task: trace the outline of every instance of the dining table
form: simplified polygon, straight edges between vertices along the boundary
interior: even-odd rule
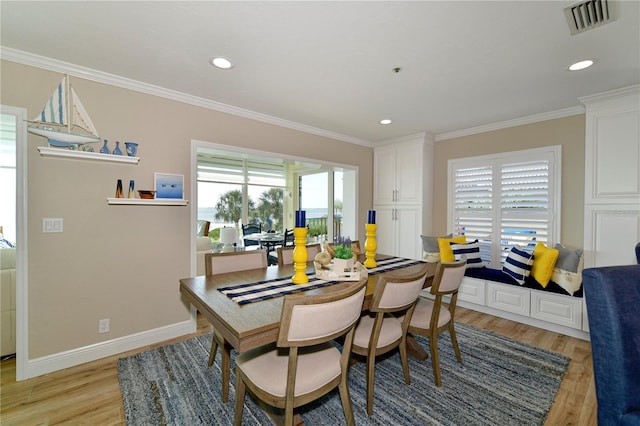
[[[221,371],[222,375],[222,402],[228,402],[230,367],[230,356],[232,348],[239,352],[244,352],[265,345],[276,342],[279,330],[283,300],[283,296],[271,297],[249,303],[237,302],[219,290],[279,279],[289,278],[295,273],[293,265],[274,266],[214,275],[208,275],[179,279],[181,298],[186,304],[194,306],[213,326],[216,339],[222,351]],[[362,309],[367,311],[380,274],[392,274],[396,276],[409,275],[424,271],[428,274],[425,287],[430,286],[435,272],[436,264],[419,261],[412,261],[391,271],[378,274],[364,274],[362,279],[368,282]],[[359,285],[361,281],[340,281],[323,287],[306,289],[296,294],[316,295],[339,290],[354,285]],[[408,345],[411,352],[418,352],[419,357],[426,358],[426,352],[414,341]],[[315,274],[314,261],[309,261],[305,272],[308,276]],[[394,257],[376,253],[375,261],[388,261]]]
[[[285,237],[283,233],[266,232],[261,232],[259,233],[254,233],[243,236],[243,240],[248,241],[254,241],[260,244],[261,248],[266,248],[268,254],[275,249],[275,247],[279,245],[283,245]]]

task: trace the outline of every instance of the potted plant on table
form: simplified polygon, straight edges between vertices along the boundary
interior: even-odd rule
[[[353,250],[351,241],[349,237],[344,238],[340,236],[333,247],[334,255],[334,271],[339,272],[350,272],[353,270],[354,266]]]

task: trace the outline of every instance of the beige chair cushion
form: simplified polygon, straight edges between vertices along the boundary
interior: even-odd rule
[[[377,343],[377,347],[383,347],[393,343],[402,337],[402,322],[391,316],[385,316],[381,329],[379,338]],[[374,324],[375,316],[369,315],[362,315],[355,331],[354,340],[353,344],[357,346],[365,348],[369,346],[369,342],[371,338],[372,331]]]
[[[343,329],[347,326],[356,322],[360,316],[361,310],[360,309],[362,296],[359,292],[351,296],[340,300],[321,304],[311,305],[298,305],[293,307],[287,338],[288,342],[297,342],[322,337],[329,336]]]
[[[258,387],[275,396],[284,397],[286,392],[287,371],[289,358],[287,349],[278,349],[272,344],[242,353],[236,358],[236,364],[240,366],[245,375]],[[337,377],[341,374],[340,359],[341,353],[335,346],[326,343],[317,346],[300,348],[299,352],[295,386],[294,395],[297,396],[306,394],[318,389]],[[315,368],[320,364],[324,368]]]
[[[433,301],[422,297],[420,297],[414,311],[411,321],[410,326],[425,329],[429,329],[434,303]],[[448,323],[451,319],[451,315],[448,309],[440,309],[440,314],[438,320],[438,328]]]

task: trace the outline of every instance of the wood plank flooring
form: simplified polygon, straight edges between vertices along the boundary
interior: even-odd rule
[[[2,361],[0,371],[0,424],[4,426],[21,425],[125,425],[123,406],[117,375],[117,362],[118,358],[209,332],[211,328],[207,321],[199,316],[197,333],[143,348],[20,382],[15,381],[15,359]],[[456,310],[456,320],[543,348],[561,353],[572,358],[545,425],[596,425],[597,411],[590,342],[543,330],[462,308]]]

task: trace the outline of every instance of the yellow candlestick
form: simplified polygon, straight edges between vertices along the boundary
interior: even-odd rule
[[[293,231],[294,233],[294,242],[295,246],[292,255],[294,263],[294,268],[295,272],[292,278],[292,282],[295,284],[304,284],[309,282],[309,279],[305,272],[307,265],[308,255],[306,245],[306,236],[308,231],[306,227],[295,227]]]
[[[367,268],[373,268],[378,266],[375,260],[375,256],[377,247],[376,238],[376,234],[377,224],[365,224],[366,232],[366,238],[364,247],[366,254],[366,259],[363,265]]]

